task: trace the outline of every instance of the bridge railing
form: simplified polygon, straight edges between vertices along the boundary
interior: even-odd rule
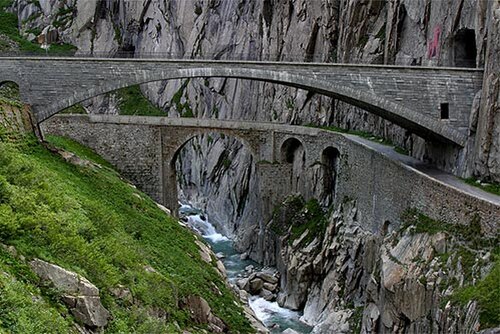
[[[129,51],[104,52],[76,51],[46,51],[42,50],[35,52],[26,52],[22,51],[0,52],[0,58],[23,57],[48,57],[52,58],[56,57],[101,58],[119,58],[142,59],[155,59],[190,60],[228,60],[251,61],[296,62],[314,62],[335,63],[336,58],[331,55],[310,55],[298,54],[294,55],[286,54],[276,55],[278,54],[246,53],[227,53],[221,52],[217,53],[200,55],[196,54],[186,54],[174,52],[151,52]]]

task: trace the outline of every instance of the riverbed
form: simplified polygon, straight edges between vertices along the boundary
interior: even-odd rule
[[[241,258],[241,254],[235,251],[232,241],[218,232],[210,222],[208,216],[200,210],[196,209],[189,205],[181,205],[180,212],[181,217],[186,217],[186,223],[204,237],[207,242],[211,245],[214,252],[222,255],[222,260],[226,268],[229,282],[233,284],[245,274],[245,269],[250,265],[257,269],[262,269],[258,264],[250,260]],[[270,302],[258,296],[253,296],[249,298],[250,306],[257,316],[272,333],[279,334],[286,329],[291,328],[301,334],[309,334],[312,328],[300,321],[302,314],[279,306],[277,302]]]

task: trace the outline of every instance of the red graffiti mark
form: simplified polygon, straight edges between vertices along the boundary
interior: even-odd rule
[[[428,47],[428,59],[431,59],[439,55],[439,43],[441,32],[441,26],[436,26],[434,30],[433,37],[429,42]]]

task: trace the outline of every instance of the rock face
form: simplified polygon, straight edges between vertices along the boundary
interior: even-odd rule
[[[101,328],[107,325],[110,314],[103,306],[100,300],[98,288],[85,278],[75,273],[60,267],[38,259],[34,259],[30,264],[31,268],[42,280],[50,282],[55,288],[62,292],[62,298],[64,302],[78,321],[91,328]]]
[[[500,179],[500,64],[498,60],[500,57],[500,3],[497,1],[491,1],[491,7],[486,9],[490,18],[490,24],[488,28],[488,46],[486,52],[485,74],[481,99],[481,105],[477,116],[476,145],[472,159],[473,166],[472,168],[477,176],[498,182]]]
[[[306,231],[300,235],[294,234],[293,229],[276,234],[276,221],[268,225],[269,234],[264,244],[274,251],[276,264],[281,274],[281,291],[277,299],[280,304],[293,309],[303,309],[304,313],[302,320],[314,327],[313,333],[379,333],[406,332],[425,333],[474,332],[480,328],[478,303],[471,301],[465,306],[443,301],[461,286],[472,283],[482,276],[481,271],[492,267],[479,261],[467,264],[467,258],[478,259],[488,257],[488,250],[480,248],[466,256],[469,246],[458,241],[455,236],[443,232],[433,233],[416,233],[411,226],[398,231],[386,231],[386,235],[375,235],[361,223],[355,202],[347,201],[331,214],[323,231],[313,238],[303,236],[314,231]]]
[[[185,307],[189,310],[194,321],[199,324],[208,324],[211,333],[224,333],[226,329],[226,326],[222,320],[212,314],[211,309],[208,303],[204,298],[197,296],[189,296],[185,302]]]
[[[499,162],[498,87],[499,10],[497,1],[477,0],[462,0],[447,2],[439,0],[360,1],[340,0],[287,0],[237,1],[187,0],[93,1],[17,0],[11,9],[17,11],[22,32],[56,28],[59,40],[76,45],[81,53],[104,55],[126,52],[137,56],[230,58],[359,63],[376,63],[439,66],[486,67],[485,90],[478,97],[478,103],[470,123],[470,140],[465,150],[429,143],[373,115],[334,100],[300,90],[269,84],[241,80],[219,79],[174,80],[167,82],[156,82],[141,86],[143,92],[170,116],[188,116],[273,121],[302,124],[332,125],[371,132],[383,136],[408,149],[413,156],[431,161],[444,169],[462,176],[475,176],[500,182]],[[259,220],[254,199],[255,176],[252,157],[237,140],[214,135],[197,138],[182,152],[178,168],[182,170],[180,185],[185,198],[203,206],[228,235],[238,235],[241,222]],[[86,103],[90,112],[117,112],[117,101],[112,94]],[[216,166],[216,162],[224,162],[222,169],[191,168],[195,166]]]
[[[500,182],[500,64],[500,5],[498,1],[478,0],[441,1],[437,0],[354,1],[350,0],[279,0],[243,1],[183,0],[95,1],[17,0],[12,8],[17,12],[24,31],[56,27],[59,40],[76,45],[81,53],[112,55],[118,52],[129,52],[139,56],[192,57],[361,63],[373,63],[438,66],[485,67],[484,89],[478,93],[470,122],[469,141],[465,150],[427,142],[403,129],[370,114],[335,100],[300,90],[265,83],[225,79],[199,79],[149,83],[141,87],[142,91],[169,115],[284,122],[298,124],[336,125],[344,128],[367,131],[390,139],[418,158],[430,161],[443,169],[461,176],[475,175],[486,180]],[[353,203],[346,203],[330,216],[324,230],[313,236],[305,231],[290,241],[288,234],[278,235],[261,221],[254,190],[256,185],[254,159],[238,140],[214,134],[194,138],[179,155],[177,168],[182,196],[207,210],[220,229],[237,240],[237,247],[262,263],[276,265],[281,273],[279,303],[293,309],[304,308],[304,321],[316,325],[314,333],[349,332],[430,332],[439,333],[475,331],[478,325],[478,306],[473,301],[464,306],[450,305],[440,306],[443,297],[478,274],[479,266],[466,275],[462,269],[462,261],[455,253],[446,260],[444,255],[456,246],[443,235],[414,234],[407,230],[378,236],[367,230]],[[89,112],[116,112],[116,98],[111,94],[86,103]],[[301,175],[300,159],[294,162],[294,177]],[[256,276],[254,290],[261,286]]]

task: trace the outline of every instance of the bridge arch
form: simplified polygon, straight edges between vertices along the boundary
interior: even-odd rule
[[[207,129],[207,131],[199,131],[195,133],[188,132],[180,136],[179,140],[175,143],[175,148],[170,155],[164,156],[163,178],[165,182],[163,190],[163,198],[167,207],[172,209],[175,214],[178,206],[179,197],[178,190],[182,188],[178,173],[179,165],[176,164],[181,160],[179,157],[188,144],[197,138],[204,136],[214,136],[218,135],[221,137],[225,136],[233,139],[241,145],[252,156],[245,161],[250,163],[251,168],[249,173],[254,173],[258,155],[257,154],[250,143],[246,138],[236,131],[224,131],[224,129]],[[230,170],[234,162],[234,151],[224,145],[223,151],[218,156],[218,161],[208,169],[208,173],[204,171],[203,175],[200,175],[198,180],[202,182],[216,182],[226,171]],[[237,200],[237,213],[241,215],[249,199],[248,194],[251,192],[245,191],[246,195]],[[244,178],[248,180],[248,176],[243,175],[243,179],[239,179],[242,175],[229,172],[229,177],[234,179],[250,189],[251,184],[244,182]],[[186,184],[188,190],[191,184]]]
[[[215,134],[227,136],[235,139],[241,143],[250,153],[255,161],[257,161],[258,153],[251,143],[245,137],[240,135],[237,131],[233,131],[225,129],[207,129],[201,128],[194,132],[190,131],[179,137],[176,141],[176,147],[168,158],[170,167],[175,169],[175,165],[179,155],[182,150],[194,139],[200,136],[205,135]]]
[[[17,99],[21,97],[19,96],[20,92],[21,91],[20,86],[17,82],[9,80],[5,80],[1,81],[0,79],[0,91],[1,91],[5,92],[2,94],[8,93],[6,94],[12,95],[11,97],[17,100]]]
[[[296,158],[297,154],[301,151],[304,151],[304,155],[302,158],[304,161],[306,152],[305,153],[305,148],[302,142],[298,139],[294,137],[290,137],[287,139],[282,143],[280,151],[281,155],[281,162],[286,163],[293,163]]]
[[[339,169],[340,159],[340,151],[336,148],[332,146],[329,146],[322,150],[321,157],[321,164],[323,171],[323,187],[322,191],[321,200],[329,205],[332,203],[335,197],[337,185]]]
[[[60,111],[75,104],[93,97],[122,88],[134,85],[166,80],[192,78],[208,78],[219,77],[254,80],[280,84],[296,88],[308,90],[316,93],[332,97],[368,111],[411,131],[421,137],[460,145],[464,145],[466,140],[463,134],[457,130],[427,115],[413,111],[409,108],[387,99],[373,91],[361,89],[356,89],[337,83],[333,80],[317,79],[314,75],[295,74],[291,72],[278,71],[271,68],[265,70],[242,66],[238,67],[234,66],[228,67],[212,66],[208,63],[207,67],[197,67],[179,68],[169,67],[162,69],[136,72],[103,79],[94,85],[87,85],[67,92],[69,96],[65,98],[56,99],[36,113],[38,123],[56,114]]]
[[[250,142],[251,141],[239,132],[232,129],[214,128],[205,128],[201,127],[199,128],[187,128],[176,133],[177,137],[171,137],[170,140],[175,143],[171,153],[167,156],[168,162],[171,168],[175,168],[175,164],[180,153],[185,146],[195,138],[204,135],[216,134],[236,139],[249,151],[255,161],[256,161],[259,156],[258,148]]]

